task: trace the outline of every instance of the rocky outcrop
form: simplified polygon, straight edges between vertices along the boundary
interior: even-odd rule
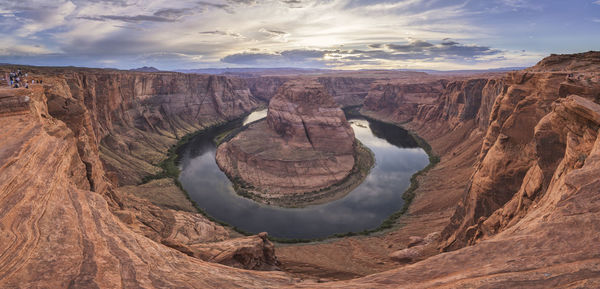
[[[352,154],[354,142],[354,133],[340,108],[329,94],[317,83],[309,81],[292,81],[281,87],[278,93],[270,102],[266,121],[271,128],[289,144],[299,147],[309,147],[321,152],[342,154]]]
[[[369,92],[364,102],[363,110],[368,111],[375,111],[380,114],[384,114],[384,117],[399,123],[405,123],[410,121],[417,115],[417,111],[420,106],[426,104],[431,104],[435,102],[447,85],[446,79],[433,82],[425,83],[396,83],[387,81],[381,81],[375,84]]]
[[[292,79],[292,77],[284,76],[265,76],[261,77],[253,77],[244,79],[253,96],[268,103],[271,98],[275,95],[280,87],[286,82]]]
[[[345,107],[362,105],[371,88],[371,86],[376,80],[376,78],[369,77],[333,76],[328,77],[319,77],[315,80],[324,86],[326,90],[340,106]]]
[[[27,90],[11,90],[5,89],[0,91],[0,114],[7,116],[9,115],[24,114],[29,113],[29,103],[30,99],[29,94]]]
[[[347,282],[331,283],[326,287],[360,286],[383,287],[392,279],[410,288],[505,287],[598,287],[598,256],[593,253],[599,249],[596,240],[600,237],[598,208],[600,204],[597,197],[600,188],[598,160],[600,101],[597,89],[600,85],[598,70],[598,53],[552,56],[533,68],[525,71],[510,73],[500,80],[499,94],[494,100],[484,134],[479,136],[481,151],[464,198],[457,208],[451,223],[442,234],[443,249],[454,251],[441,254],[399,269]],[[440,140],[430,136],[434,149],[444,151],[441,165],[450,165],[460,154],[439,144]],[[420,128],[436,127],[434,117],[428,121],[407,124],[421,132]],[[449,136],[441,135],[441,141],[447,141]],[[470,135],[480,135],[477,128]],[[470,142],[466,137],[459,145]],[[451,131],[461,128],[460,124]]]
[[[337,103],[343,107],[361,105],[368,93],[371,85],[377,78],[364,77],[355,76],[357,77],[345,76],[322,76],[318,77],[310,76],[268,76],[244,78],[253,96],[267,102],[277,94],[279,88],[288,81],[298,79],[314,80],[321,84]]]
[[[156,231],[154,238],[185,243],[195,243],[218,239],[225,233],[197,214],[166,212],[172,216],[161,218],[159,209],[141,200],[131,200],[141,210],[133,209],[127,197],[118,195],[101,171],[93,171],[102,168],[92,137],[85,134],[90,132],[86,126],[87,116],[69,102],[64,104],[72,114],[59,115],[64,121],[54,117],[49,112],[46,89],[39,85],[32,85],[31,89],[10,90],[10,94],[30,96],[25,113],[0,115],[0,216],[0,253],[0,288],[66,288],[199,287],[248,286],[260,287],[289,284],[291,279],[279,273],[253,273],[206,262],[163,245],[145,236],[150,231]],[[157,219],[170,221],[159,223]]]
[[[431,255],[425,251],[434,249],[440,236],[440,232],[434,232],[429,234],[425,237],[413,236],[409,237],[409,243],[407,244],[407,248],[393,252],[389,254],[389,258],[396,262],[403,263],[411,263],[425,258]]]
[[[71,118],[77,110],[84,119],[86,131],[81,133],[92,136],[88,141],[99,143],[101,158],[106,168],[115,174],[119,184],[138,184],[143,176],[158,172],[156,165],[164,158],[164,152],[180,138],[185,135],[211,125],[239,117],[255,108],[258,102],[254,99],[242,81],[221,76],[197,75],[189,75],[177,73],[147,73],[87,70],[82,69],[62,75],[46,82],[45,88],[51,114],[69,124],[81,120],[60,118],[67,115]]]
[[[433,206],[443,207],[455,202],[455,193],[464,183],[454,184],[466,166],[473,173],[463,199],[441,239],[445,249],[452,250],[403,267],[353,280],[322,283],[298,282],[283,273],[246,271],[201,260],[222,260],[230,266],[251,266],[272,261],[268,244],[262,236],[215,243],[212,249],[203,241],[220,235],[222,231],[196,215],[167,213],[114,190],[103,168],[97,143],[110,134],[128,135],[117,129],[108,135],[96,115],[107,115],[87,97],[74,97],[63,81],[76,78],[65,74],[81,72],[47,69],[44,83],[49,87],[35,85],[29,90],[0,91],[0,225],[0,288],[130,288],[134,287],[177,288],[275,287],[334,288],[410,288],[464,288],[479,287],[502,288],[536,287],[543,288],[569,287],[600,288],[600,256],[599,198],[600,178],[600,81],[597,53],[565,56],[552,56],[530,70],[510,73],[502,79],[474,80],[448,85],[435,102],[418,105],[417,114],[407,126],[426,138],[443,161],[425,177],[429,182],[438,179],[438,185],[421,184],[430,191],[420,191],[409,211],[408,219],[426,220],[418,214]],[[371,247],[375,244],[359,245],[360,240],[342,240],[346,246],[338,249],[345,253]],[[344,254],[339,263],[346,269],[356,255]],[[429,256],[424,249],[411,256],[410,262]],[[316,251],[309,258],[326,259],[329,255]],[[370,258],[372,250],[365,249],[361,257]],[[121,102],[110,106],[114,110],[121,109]],[[393,232],[381,238],[394,239]],[[444,219],[432,215],[429,220]],[[375,237],[360,238],[371,242]],[[319,244],[334,247],[340,244]]]
[[[355,145],[354,134],[341,109],[318,83],[304,80],[288,82],[280,88],[278,94],[270,101],[267,119],[251,125],[229,141],[219,146],[216,157],[218,165],[233,179],[254,194],[266,199],[275,199],[307,193],[316,193],[344,180],[352,171],[355,163]]]
[[[510,73],[506,78],[506,86],[503,92],[496,100],[490,116],[490,124],[483,142],[479,160],[464,200],[459,205],[450,224],[444,232],[446,250],[456,249],[502,231],[518,222],[545,196],[558,188],[553,188],[552,184],[558,183],[571,170],[577,169],[576,162],[582,164],[589,154],[591,147],[595,140],[597,127],[592,120],[594,101],[598,101],[600,82],[594,65],[576,66],[573,61],[580,57],[583,64],[598,63],[598,54],[588,54],[573,56],[553,56],[543,61],[537,66],[526,71]],[[556,71],[557,68],[578,67],[578,71]],[[567,96],[573,92],[581,93],[579,96]],[[573,155],[577,155],[578,161],[573,161]]]
[[[531,68],[526,69],[526,71],[533,72],[568,72],[575,71],[580,73],[584,71],[591,72],[596,72],[600,70],[600,51],[590,51],[590,52],[575,54],[563,54],[559,55],[555,54],[545,58]]]
[[[275,247],[267,238],[268,234],[264,232],[255,236],[234,239],[216,243],[204,244],[197,244],[190,247],[194,255],[203,260],[239,268],[243,268],[257,270],[273,270],[278,268],[279,262],[275,254]]]

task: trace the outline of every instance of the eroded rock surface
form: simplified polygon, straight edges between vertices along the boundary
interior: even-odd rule
[[[321,85],[312,81],[301,80],[288,82],[280,88],[278,94],[270,101],[267,119],[253,124],[230,140],[218,147],[216,159],[219,165],[227,174],[246,189],[266,200],[291,197],[297,194],[316,193],[344,180],[351,172],[355,163],[355,140],[353,131],[346,119],[343,112]]]
[[[410,234],[392,232],[381,237],[374,236],[303,247],[287,247],[294,253],[308,252],[306,263],[328,259],[349,275],[358,276],[357,262],[378,267],[371,259],[378,254],[388,254],[406,247],[410,235],[421,237],[448,222],[447,210],[463,199],[440,240],[447,252],[395,269],[386,264],[379,267],[388,271],[352,280],[324,283],[300,282],[280,272],[253,272],[211,263],[194,256],[194,247],[210,246],[207,240],[214,240],[214,247],[202,251],[217,253],[204,258],[216,260],[221,251],[235,257],[235,249],[218,240],[224,231],[190,212],[170,216],[162,208],[119,194],[100,160],[99,145],[102,140],[97,118],[92,116],[103,110],[93,98],[72,97],[61,83],[47,87],[33,85],[30,90],[12,90],[0,93],[0,256],[0,288],[222,288],[235,287],[264,288],[291,287],[316,288],[509,288],[540,287],[600,288],[600,214],[600,137],[600,77],[598,73],[599,53],[587,53],[578,55],[552,56],[530,70],[510,73],[501,79],[474,80],[447,86],[436,101],[417,106],[417,114],[407,126],[426,138],[443,158],[440,164],[428,174],[405,219],[401,230],[413,230]],[[251,237],[254,246],[242,260],[252,260],[270,246],[260,237]],[[379,248],[402,238],[403,243],[386,251]],[[58,81],[70,71],[61,70],[52,76]],[[419,231],[423,221],[428,221],[428,232]],[[200,224],[192,231],[186,231],[192,223]],[[227,265],[258,264],[252,261]],[[117,102],[110,108],[117,109],[124,104]],[[420,258],[429,257],[420,250]],[[88,85],[89,95],[95,89]],[[382,118],[394,115],[381,113]]]
[[[19,110],[20,114],[0,114],[0,242],[0,288],[128,288],[143,287],[166,288],[200,288],[237,286],[242,287],[263,287],[290,284],[291,279],[280,273],[250,272],[207,262],[188,256],[180,251],[161,244],[161,242],[198,243],[226,238],[228,233],[197,213],[165,211],[143,200],[131,200],[115,191],[103,171],[96,143],[85,126],[86,110],[67,110],[62,117],[66,122],[53,117],[48,111],[48,100],[45,87],[33,84],[29,90],[21,89],[1,92],[18,96],[28,96],[26,104]]]

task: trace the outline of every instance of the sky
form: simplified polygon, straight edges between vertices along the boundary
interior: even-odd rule
[[[287,67],[345,69],[425,69],[448,70],[530,66],[551,53],[574,53],[600,49],[600,0],[404,0],[400,1],[338,0],[102,0],[0,0],[0,62],[36,65],[103,67],[127,69],[150,65],[163,70],[203,68],[264,67]]]

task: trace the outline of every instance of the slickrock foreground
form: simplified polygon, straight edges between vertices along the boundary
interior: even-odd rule
[[[278,199],[288,199],[294,206],[303,202],[293,203],[295,195],[317,195],[325,189],[343,181],[352,172],[355,165],[356,145],[353,131],[340,108],[320,84],[314,81],[297,80],[288,82],[279,88],[277,95],[271,99],[266,120],[251,124],[248,128],[220,146],[217,151],[216,159],[221,169],[245,190],[265,201],[279,203]]]
[[[61,115],[68,123],[55,118],[48,108],[49,95],[43,86],[33,85],[31,89],[0,90],[2,96],[0,125],[0,288],[122,288],[151,287],[158,288],[263,287],[288,284],[293,280],[281,273],[251,272],[202,261],[217,258],[209,255],[223,250],[223,245],[217,245],[211,252],[202,247],[202,258],[191,257],[176,249],[181,244],[191,247],[195,244],[227,239],[228,233],[199,214],[162,209],[142,200],[119,194],[106,179],[98,154],[96,139],[89,136],[91,131],[85,125],[89,116],[85,109],[73,105]],[[249,260],[257,260],[265,252],[272,255],[272,248],[261,242],[239,242],[245,246],[259,246],[254,249],[238,252]],[[228,259],[220,256],[217,261],[238,266],[262,264],[271,260],[237,263],[235,254]],[[63,95],[70,103],[78,103],[76,99]],[[253,252],[261,252],[260,256],[244,255]]]

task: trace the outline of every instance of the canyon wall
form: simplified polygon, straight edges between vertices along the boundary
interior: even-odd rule
[[[349,284],[368,284],[376,286],[392,278],[408,287],[424,288],[435,287],[598,287],[600,273],[597,241],[600,237],[599,215],[600,137],[600,52],[592,52],[576,55],[556,55],[545,59],[531,69],[509,73],[501,79],[473,80],[457,83],[457,94],[447,90],[432,104],[419,105],[419,112],[406,126],[417,131],[431,143],[435,151],[441,154],[443,167],[461,158],[455,148],[470,143],[481,148],[473,163],[472,174],[454,214],[442,234],[441,250],[448,252],[402,268],[356,280]],[[475,98],[461,100],[460,93]],[[467,132],[461,129],[471,122],[470,128]],[[439,129],[439,123],[448,123]],[[429,130],[437,132],[428,136]]]
[[[2,102],[0,120],[0,227],[0,288],[66,288],[199,287],[246,286],[264,287],[270,284],[289,284],[290,278],[278,273],[253,273],[205,262],[200,258],[193,258],[194,244],[221,240],[228,237],[228,233],[221,227],[213,224],[200,215],[177,211],[165,211],[146,201],[117,193],[103,173],[94,131],[90,116],[84,106],[74,105],[75,100],[64,94],[63,110],[59,110],[45,93],[51,88],[33,84],[30,89],[0,89],[0,94],[15,101]],[[259,245],[255,251],[243,251],[221,261],[232,265],[233,260],[256,260],[248,253],[257,252],[269,259],[269,245],[259,239],[246,246]],[[212,259],[211,254],[219,254],[227,245],[220,244],[212,252],[202,248],[203,258]],[[238,263],[240,267],[258,265],[266,262],[251,261]],[[190,253],[178,248],[181,244],[192,247]],[[46,86],[53,86],[49,77],[44,82]]]
[[[55,115],[59,118],[72,110],[87,110],[86,119],[88,133],[99,145],[102,159],[106,168],[117,175],[119,185],[140,183],[142,176],[158,172],[156,165],[164,158],[164,152],[180,138],[199,129],[239,117],[249,112],[257,106],[258,102],[240,80],[228,78],[223,76],[189,75],[177,73],[139,73],[111,71],[93,71],[83,70],[72,73],[66,73],[52,80],[52,85],[46,85],[50,114]]]
[[[368,115],[403,124],[426,139],[443,161],[426,177],[442,179],[436,189],[418,195],[408,214],[415,214],[430,206],[451,207],[455,212],[442,234],[441,254],[401,268],[348,281],[321,283],[300,282],[283,273],[248,271],[212,263],[207,260],[235,267],[262,269],[278,265],[264,235],[229,241],[227,231],[197,214],[161,208],[115,190],[113,183],[135,183],[143,174],[156,171],[155,164],[177,137],[208,125],[239,116],[258,104],[247,87],[228,77],[194,76],[166,73],[149,74],[75,69],[32,69],[32,74],[44,78],[44,85],[32,85],[32,89],[0,90],[0,287],[13,288],[121,288],[144,287],[167,288],[282,287],[327,288],[538,287],[600,287],[600,197],[600,53],[593,53],[551,56],[529,70],[509,73],[504,77],[474,78],[435,84],[420,96],[418,88],[386,86],[372,90],[363,111]],[[456,167],[469,169],[469,183],[453,184]],[[409,108],[385,110],[409,102]],[[437,97],[425,95],[435,89],[441,90]],[[105,168],[117,174],[105,174]],[[447,187],[463,188],[449,191]]]
[[[371,85],[377,78],[366,78],[346,76],[266,76],[245,78],[243,79],[254,97],[267,102],[275,95],[280,87],[287,81],[295,79],[308,79],[315,80],[325,87],[326,91],[333,97],[335,101],[343,107],[361,105],[369,91]]]
[[[589,61],[599,63],[598,53],[580,55],[576,71],[570,70],[566,60],[559,57],[550,57],[536,66],[526,71],[510,73],[505,79],[505,87],[503,93],[499,95],[491,111],[489,127],[483,140],[479,160],[464,200],[460,203],[450,225],[443,231],[446,238],[445,249],[454,249],[476,243],[478,239],[497,233],[517,222],[545,196],[559,188],[552,188],[551,184],[563,182],[561,176],[565,176],[570,171],[581,167],[587,157],[596,138],[597,130],[592,113],[582,115],[581,111],[592,110],[600,98],[600,86],[596,68],[593,64],[582,65]]]

